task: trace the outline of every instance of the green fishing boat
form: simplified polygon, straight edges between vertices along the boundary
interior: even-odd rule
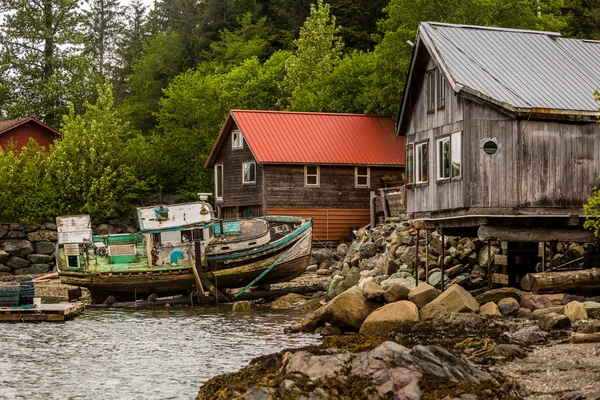
[[[93,235],[89,215],[62,216],[57,218],[58,241],[56,254],[59,277],[63,283],[87,288],[91,294],[93,303],[101,303],[111,296],[117,301],[128,301],[146,298],[154,293],[160,297],[184,294],[197,290],[235,288],[242,287],[251,283],[268,284],[290,280],[304,272],[310,261],[312,237],[312,220],[292,217],[276,216],[230,220],[216,220],[211,205],[204,201],[174,205],[137,208],[140,232],[127,234]]]

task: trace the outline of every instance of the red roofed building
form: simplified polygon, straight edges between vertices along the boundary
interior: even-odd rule
[[[349,239],[350,227],[367,225],[370,220],[370,192],[384,187],[383,176],[400,178],[404,170],[405,151],[403,137],[396,141],[394,121],[387,116],[348,114],[231,110],[213,147],[205,166],[215,170],[215,198],[224,218],[269,215],[286,215],[314,218],[314,234],[320,240],[336,241]]]
[[[55,138],[63,136],[60,132],[38,120],[32,117],[27,118],[23,118],[0,121],[0,148],[7,149],[10,142],[14,142],[19,150],[27,144],[30,138],[35,139],[39,145],[49,149]]]

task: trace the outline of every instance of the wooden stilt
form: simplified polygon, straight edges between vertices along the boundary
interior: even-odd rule
[[[429,280],[428,278],[429,274],[429,229],[427,229],[426,232],[426,256],[425,275],[426,283],[430,283],[428,282]]]
[[[488,286],[488,290],[491,290],[492,288],[492,283],[491,264],[491,242],[492,241],[488,240],[488,251],[487,270],[487,276]]]
[[[420,231],[421,230],[417,229],[416,229],[417,236],[416,241],[416,257],[414,270],[415,276],[415,286],[418,286],[419,282],[418,276],[419,272],[418,270],[419,266],[420,259],[419,254]]]
[[[442,229],[441,231],[441,237],[442,251],[441,270],[441,287],[442,293],[445,289],[444,275],[445,253],[445,236]]]

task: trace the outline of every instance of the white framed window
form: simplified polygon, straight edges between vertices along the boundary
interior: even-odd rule
[[[255,183],[256,181],[256,163],[254,162],[244,162],[243,165],[243,169],[242,173],[243,183]]]
[[[442,180],[454,178],[459,178],[461,175],[461,132],[455,132],[448,136],[436,140],[437,154],[437,179]]]
[[[232,148],[235,149],[242,149],[243,147],[243,136],[242,132],[238,129],[232,131]]]
[[[214,178],[215,186],[215,196],[216,200],[223,200],[223,164],[216,164],[215,167],[215,174]]]
[[[413,184],[414,182],[414,145],[415,144],[411,143],[407,145],[406,152],[406,158],[405,162],[406,168],[406,184]]]
[[[428,142],[423,142],[415,145],[416,160],[415,165],[415,176],[417,184],[424,183],[428,183]]]
[[[320,167],[318,166],[305,166],[304,168],[305,182],[305,186],[316,187],[320,186]]]
[[[445,106],[445,79],[442,73],[439,69],[436,69],[436,81],[437,85],[436,91],[437,109],[440,110],[444,108]]]
[[[366,188],[370,187],[370,167],[355,167],[355,187],[358,188]]]
[[[440,139],[437,139],[436,143],[437,151],[437,179],[440,180],[446,179],[450,179],[451,175],[450,166],[450,137],[448,136]]]

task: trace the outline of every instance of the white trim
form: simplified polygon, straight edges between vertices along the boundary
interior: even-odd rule
[[[242,183],[245,184],[252,184],[256,183],[256,162],[254,161],[250,161],[248,162],[243,162],[242,165]],[[253,165],[254,167],[254,180],[252,181],[246,181],[245,178],[245,169],[246,165]]]
[[[215,198],[218,202],[223,200],[223,185],[224,181],[223,176],[224,168],[223,163],[218,163],[220,164],[215,164],[214,175],[215,194]],[[219,198],[218,193],[217,186],[218,178],[217,180],[219,166],[221,170],[221,195]]]
[[[370,186],[370,167],[359,166],[355,166],[355,188],[369,188]],[[366,168],[367,170],[367,174],[365,175],[359,175],[358,173],[358,169],[360,168]],[[359,176],[361,177],[365,177],[366,175],[367,183],[365,184],[359,184],[358,181]]]
[[[448,176],[443,176],[443,167],[442,169],[443,158],[442,158],[440,146],[447,142],[448,144],[448,156],[449,158],[448,163],[450,163],[451,155],[451,146],[450,137],[449,135],[437,139],[436,142],[436,176],[438,181],[447,180],[451,178],[451,170],[449,166],[448,172]]]
[[[317,169],[316,180],[316,184],[309,184],[307,181],[307,177],[310,176],[315,176],[315,174],[308,174],[308,170],[307,169],[309,166],[304,166],[304,183],[305,187],[320,187],[320,166],[310,165],[311,168],[312,167],[316,167]]]
[[[244,139],[242,132],[238,129],[236,129],[231,131],[232,145],[232,149],[243,149],[243,145]]]
[[[425,147],[427,148],[427,151],[429,151],[428,146],[429,142],[425,141],[417,144],[415,144],[415,183],[418,184],[428,183],[429,171],[429,161],[430,157],[428,152],[427,157],[427,162],[425,166],[427,175],[426,179],[422,179],[422,164],[419,157],[420,154],[419,149]]]

